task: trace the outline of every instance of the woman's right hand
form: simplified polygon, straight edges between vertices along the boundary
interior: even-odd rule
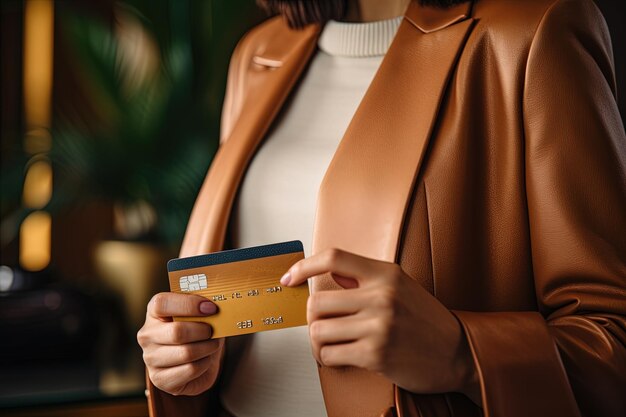
[[[208,316],[217,313],[217,305],[198,295],[170,293],[158,293],[152,298],[147,307],[146,321],[137,334],[137,340],[143,351],[143,358],[148,370],[150,379],[157,388],[174,395],[197,395],[209,389],[211,382],[207,373],[210,365],[210,357],[219,347],[219,340],[210,339],[212,330],[209,324],[194,322],[174,322],[172,316]]]

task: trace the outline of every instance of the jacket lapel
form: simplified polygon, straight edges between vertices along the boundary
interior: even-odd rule
[[[180,253],[184,257],[213,252],[223,249],[227,227],[233,202],[243,175],[249,162],[293,87],[301,75],[315,49],[319,28],[312,25],[301,31],[285,30],[282,24],[277,29],[267,34],[262,44],[256,44],[239,52],[242,56],[237,61],[245,64],[233,74],[238,96],[243,96],[242,102],[233,107],[238,107],[236,120],[214,157],[191,214]]]
[[[425,8],[413,0],[394,40],[347,130],[327,171],[319,191],[312,252],[317,253],[328,248],[338,248],[376,259],[395,262],[398,254],[403,222],[407,206],[437,119],[437,114],[446,90],[447,83],[473,25],[473,20],[468,18],[472,3],[467,3],[448,9]],[[351,417],[381,415],[393,405],[393,384],[379,375],[355,368],[338,368],[320,367],[320,375],[324,396],[329,416]],[[314,291],[339,289],[330,274],[315,278],[313,286]]]

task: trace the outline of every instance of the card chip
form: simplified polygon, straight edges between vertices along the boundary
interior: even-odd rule
[[[183,292],[203,290],[203,289],[207,289],[208,285],[207,284],[207,279],[205,274],[196,274],[194,275],[184,276],[179,279],[180,288]]]

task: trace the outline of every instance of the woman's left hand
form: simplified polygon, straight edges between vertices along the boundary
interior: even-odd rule
[[[311,341],[315,357],[322,364],[328,366],[355,366],[380,373],[402,388],[415,393],[464,392],[474,400],[477,386],[476,372],[466,339],[459,323],[452,313],[418,283],[407,275],[398,264],[370,259],[340,250],[331,249],[302,260],[293,265],[281,280],[282,285],[294,286],[302,284],[309,278],[329,272],[334,280],[347,290],[333,291],[319,291],[312,294],[308,300],[307,313]]]

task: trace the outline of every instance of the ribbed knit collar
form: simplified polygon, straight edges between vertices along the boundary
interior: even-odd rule
[[[386,20],[362,23],[356,23],[340,22],[332,20],[325,25],[318,41],[318,45],[321,50],[333,56],[354,57],[363,57],[380,56],[385,55],[393,39],[402,20],[402,16]]]

